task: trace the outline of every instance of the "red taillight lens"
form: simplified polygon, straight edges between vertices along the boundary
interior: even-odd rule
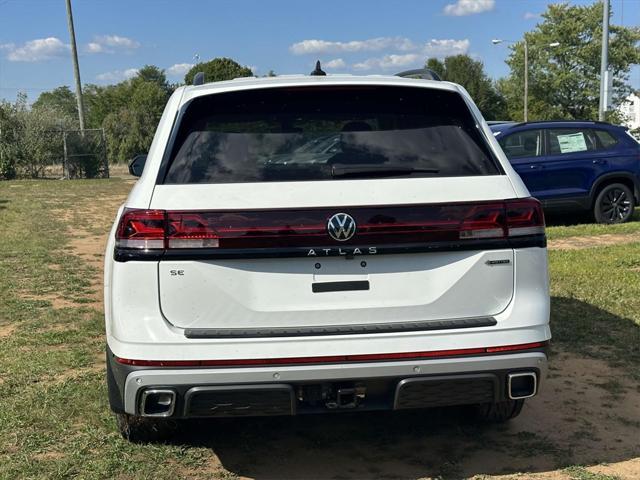
[[[215,229],[210,226],[209,220],[205,215],[196,213],[184,213],[168,212],[168,220],[167,243],[167,248],[217,248],[219,245],[218,235]]]
[[[328,236],[327,221],[336,212],[337,208],[320,208],[301,210],[246,211],[242,212],[212,211],[125,210],[118,227],[116,247],[133,249],[198,249],[203,248],[246,249],[318,247],[336,245],[403,245],[456,244],[472,240],[495,240],[544,234],[544,218],[541,205],[537,200],[531,198],[503,201],[444,204],[344,208],[354,219],[357,225],[356,234],[349,240],[339,243]]]
[[[493,204],[480,204],[471,206],[462,223],[459,228],[459,235],[460,239],[480,239],[501,238],[505,236],[504,221],[504,204],[502,202]]]
[[[165,212],[161,210],[125,210],[120,220],[116,235],[116,246],[123,248],[146,249],[163,249],[165,236]]]
[[[508,201],[506,203],[506,216],[508,235],[512,237],[532,235],[539,235],[545,233],[545,222],[542,207],[540,202],[532,197],[527,199]]]

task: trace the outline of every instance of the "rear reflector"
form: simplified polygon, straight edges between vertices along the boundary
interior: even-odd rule
[[[548,341],[503,346],[431,351],[373,354],[339,355],[330,356],[254,359],[194,360],[138,360],[115,357],[116,361],[122,364],[136,366],[172,367],[243,366],[256,366],[279,365],[334,363],[380,361],[405,360],[428,358],[439,358],[470,355],[477,355],[528,350],[542,348],[548,345]]]
[[[337,212],[336,208],[315,208],[303,210],[286,209],[266,211],[196,211],[124,210],[117,232],[116,247],[128,249],[166,249],[170,250],[189,249],[246,249],[312,247],[338,244],[327,233],[327,221]],[[338,242],[342,245],[364,245],[427,244],[442,242],[459,242],[469,240],[493,240],[544,234],[544,218],[540,203],[532,198],[505,201],[439,204],[340,208],[354,218],[356,232],[350,240]]]

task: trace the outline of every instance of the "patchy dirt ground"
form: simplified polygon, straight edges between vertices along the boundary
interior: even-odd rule
[[[592,479],[640,479],[640,384],[629,379],[624,371],[597,360],[575,356],[555,348],[551,359],[549,375],[539,396],[527,402],[521,416],[504,426],[479,426],[466,422],[460,410],[371,414],[347,414],[341,415],[192,422],[174,442],[178,445],[206,447],[213,453],[204,465],[182,472],[185,478],[249,478],[262,479],[303,478],[479,478]],[[104,197],[92,204],[78,205],[64,213],[83,220],[91,229],[74,232],[71,248],[73,252],[94,268],[95,307],[101,308],[101,275],[105,236],[122,197]],[[637,235],[600,235],[596,237],[568,238],[551,242],[550,248],[583,248],[638,240]]]
[[[640,241],[640,235],[635,233],[628,234],[606,234],[590,236],[570,237],[548,241],[548,249],[571,250],[614,245],[626,243],[631,243]]]
[[[125,199],[122,195],[101,195],[95,197],[91,203],[87,202],[76,204],[63,205],[60,209],[54,210],[52,214],[59,215],[73,225],[73,232],[69,232],[69,245],[71,252],[81,258],[85,263],[91,267],[93,274],[91,281],[91,293],[81,305],[98,308],[102,308],[103,294],[102,290],[103,280],[104,253],[108,234],[118,209]],[[62,308],[79,305],[71,300],[51,294],[32,298],[51,301],[53,308]],[[50,269],[57,269],[58,265],[50,265]]]

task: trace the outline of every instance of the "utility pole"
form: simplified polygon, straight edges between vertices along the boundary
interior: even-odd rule
[[[79,123],[81,132],[83,135],[85,126],[84,121],[84,113],[80,75],[78,60],[74,27],[71,4],[71,0],[66,0],[68,25],[70,36],[71,50],[73,63],[76,88],[76,92]]]
[[[608,54],[609,32],[609,0],[603,0],[603,23],[601,63],[600,82],[600,92],[599,105],[598,118],[601,122],[605,120],[606,101],[608,73]]]

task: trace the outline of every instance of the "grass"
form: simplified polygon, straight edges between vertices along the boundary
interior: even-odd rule
[[[597,224],[587,215],[582,215],[578,217],[579,223],[576,223],[576,215],[566,216],[548,216],[547,219],[548,224],[547,233],[549,240],[555,240],[563,238],[609,234],[640,234],[640,208],[635,210],[631,221],[623,224],[609,225]]]
[[[582,355],[606,360],[625,367],[633,377],[640,380],[640,372],[637,367],[640,363],[640,242],[613,246],[578,250],[557,250],[549,252],[552,301],[552,331],[555,342],[566,349]]]
[[[103,318],[101,310],[82,305],[91,290],[91,280],[96,276],[96,270],[68,251],[72,229],[92,220],[68,214],[78,202],[89,202],[93,199],[114,194],[125,196],[131,184],[117,180],[69,181],[0,182],[0,330],[6,333],[0,337],[0,478],[112,478],[121,475],[132,478],[175,478],[181,469],[200,465],[204,453],[198,449],[185,450],[176,446],[131,446],[120,439],[108,409],[101,358],[104,354]],[[48,297],[54,294],[78,304],[54,310]]]
[[[102,358],[104,349],[102,308],[93,303],[96,268],[70,251],[71,239],[79,235],[106,235],[105,219],[116,211],[101,212],[104,198],[116,196],[124,197],[131,185],[125,181],[113,179],[85,181],[29,181],[0,183],[0,362],[0,478],[142,478],[167,479],[182,478],[190,474],[199,478],[236,478],[236,474],[220,467],[212,449],[197,445],[131,445],[120,438],[108,408]],[[564,350],[607,361],[626,370],[631,377],[639,378],[640,348],[640,243],[591,249],[550,252],[554,344]],[[591,225],[557,226],[548,229],[551,239],[589,234],[640,232],[640,220],[636,213],[636,222],[610,227]],[[551,454],[566,467],[570,453],[551,451],[543,439],[523,433],[515,436],[513,447],[522,455]],[[581,467],[570,467],[563,472],[574,480],[607,480],[615,478],[589,472]],[[444,477],[455,477],[459,460],[452,456],[450,464],[441,465]],[[620,395],[619,384],[609,382],[595,387]],[[89,214],[77,205],[96,204],[98,209]],[[52,308],[55,297],[67,300],[61,307]],[[330,431],[328,443],[335,443]]]
[[[564,470],[571,480],[620,480],[620,477],[614,476],[598,473],[591,472],[580,466],[573,466]]]

